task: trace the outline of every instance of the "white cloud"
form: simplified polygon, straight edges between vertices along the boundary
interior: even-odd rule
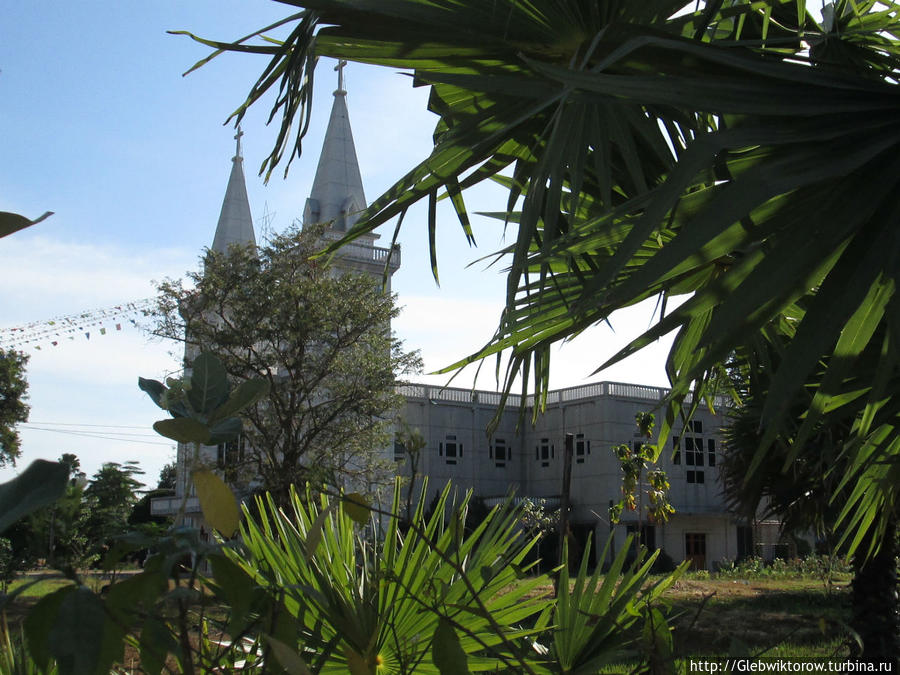
[[[149,340],[126,318],[105,320],[102,327],[87,319],[72,332],[62,332],[63,325],[49,326],[45,320],[119,305],[154,295],[151,279],[180,275],[194,262],[195,255],[175,249],[135,252],[114,246],[66,242],[43,235],[10,237],[3,240],[4,265],[0,272],[0,284],[9,291],[0,296],[0,316],[4,328],[39,322],[34,330],[49,329],[40,341],[20,347],[31,356],[27,369],[32,423],[21,429],[23,455],[19,462],[19,471],[35,458],[56,459],[64,452],[73,452],[80,457],[83,469],[90,475],[104,462],[137,459],[147,472],[147,482],[154,485],[159,469],[169,458],[172,445],[153,433],[150,425],[162,414],[137,387],[138,376],[160,378],[179,367],[176,359],[168,354],[179,347]],[[114,435],[116,425],[140,427],[122,432],[139,436],[119,435],[113,440],[69,433],[75,424],[101,435]],[[0,470],[0,480],[7,480],[17,472],[9,468]]]
[[[0,286],[7,290],[0,299],[0,325],[8,326],[105,307],[149,297],[154,294],[152,280],[170,276],[179,276],[196,264],[198,254],[180,249],[157,249],[139,252],[112,245],[88,244],[61,240],[41,234],[24,233],[3,239],[4,264],[0,270]]]
[[[650,300],[617,313],[612,318],[612,329],[605,325],[591,327],[573,340],[557,346],[551,351],[551,388],[564,388],[602,380],[626,382],[657,386],[667,386],[664,367],[672,336],[664,338],[638,354],[593,376],[593,371],[649,327],[655,303]],[[501,301],[477,300],[435,296],[406,296],[399,298],[404,310],[392,326],[408,349],[421,349],[427,373],[445,367],[475,352],[487,343],[496,329],[502,307]],[[478,388],[494,388],[495,360],[484,363],[478,382]],[[477,364],[470,366],[454,379],[450,386],[471,387],[476,373]],[[438,385],[445,385],[451,375],[424,375],[413,379]]]

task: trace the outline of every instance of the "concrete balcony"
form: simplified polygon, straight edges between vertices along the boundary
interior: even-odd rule
[[[392,272],[399,268],[401,261],[401,252],[399,246],[395,246],[392,252],[389,248],[363,244],[353,242],[342,246],[336,253],[336,258],[343,260],[366,264],[367,265],[377,265],[383,267],[390,255],[390,263],[389,267]]]
[[[151,515],[156,516],[172,516],[177,513],[181,505],[182,497],[174,496],[166,497],[153,498],[151,501]],[[201,511],[198,497],[188,497],[185,509],[185,514],[194,514],[202,512]]]

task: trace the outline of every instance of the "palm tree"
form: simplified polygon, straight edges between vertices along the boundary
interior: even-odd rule
[[[508,187],[508,201],[495,216],[518,224],[516,242],[498,253],[509,260],[506,306],[493,340],[451,369],[491,355],[507,354],[506,394],[517,376],[544,401],[551,346],[643,299],[659,297],[660,320],[599,369],[638,351],[664,334],[678,331],[667,363],[673,391],[659,441],[663,444],[689,390],[696,406],[709,391],[710,375],[730,352],[757,339],[784,356],[770,370],[771,382],[760,412],[762,434],[749,468],[754,471],[767,462],[793,463],[818,424],[847,421],[845,501],[841,514],[848,547],[874,556],[898,516],[900,471],[900,309],[896,292],[900,263],[900,114],[899,4],[885,0],[837,0],[818,23],[806,10],[805,0],[644,0],[378,0],[281,0],[299,10],[279,23],[291,29],[281,44],[251,42],[268,27],[233,43],[203,41],[217,50],[265,53],[272,57],[236,117],[270,88],[278,89],[272,117],[281,116],[281,127],[264,172],[294,158],[306,130],[317,56],[327,56],[415,71],[415,84],[431,86],[429,108],[439,116],[433,151],[368,208],[344,242],[400,216],[417,201],[428,201],[433,268],[436,200],[449,196],[468,240],[475,241],[463,194],[481,181],[495,179]],[[785,456],[774,441],[796,427],[794,400],[808,395],[809,407]],[[681,295],[690,298],[667,314],[668,301]]]
[[[832,548],[846,527],[840,520],[841,504],[851,495],[844,478],[848,468],[849,454],[845,452],[846,442],[852,431],[849,423],[840,421],[817,425],[785,472],[782,461],[792,453],[791,445],[801,432],[797,427],[775,440],[769,461],[750,472],[760,440],[760,420],[768,385],[767,368],[758,368],[757,353],[741,350],[730,362],[729,373],[741,392],[743,404],[730,411],[720,470],[726,499],[734,512],[753,519],[760,509],[779,518],[784,532],[791,533],[815,531]],[[898,530],[896,518],[888,521],[881,545],[873,555],[866,555],[868,540],[853,558],[854,575],[851,596],[852,612],[851,625],[860,641],[850,641],[851,653],[872,662],[895,662],[900,651],[900,607],[897,595],[897,576]],[[799,397],[793,404],[791,419],[800,420],[809,408],[809,401]],[[778,355],[770,352],[769,359],[778,360]]]

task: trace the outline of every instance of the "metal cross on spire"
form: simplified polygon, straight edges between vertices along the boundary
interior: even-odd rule
[[[236,140],[236,158],[242,158],[241,147],[241,140],[240,140],[243,134],[239,124],[238,124],[236,133],[234,137]]]
[[[338,72],[338,91],[344,92],[343,77],[343,68],[347,65],[347,61],[342,59],[338,59],[338,64],[333,69]]]

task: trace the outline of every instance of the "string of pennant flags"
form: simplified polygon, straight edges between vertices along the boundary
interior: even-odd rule
[[[66,341],[85,340],[121,331],[124,323],[138,327],[137,319],[153,306],[154,299],[147,298],[110,307],[31,322],[23,325],[10,327],[0,327],[0,346],[14,349],[31,348],[37,350],[57,347]]]

